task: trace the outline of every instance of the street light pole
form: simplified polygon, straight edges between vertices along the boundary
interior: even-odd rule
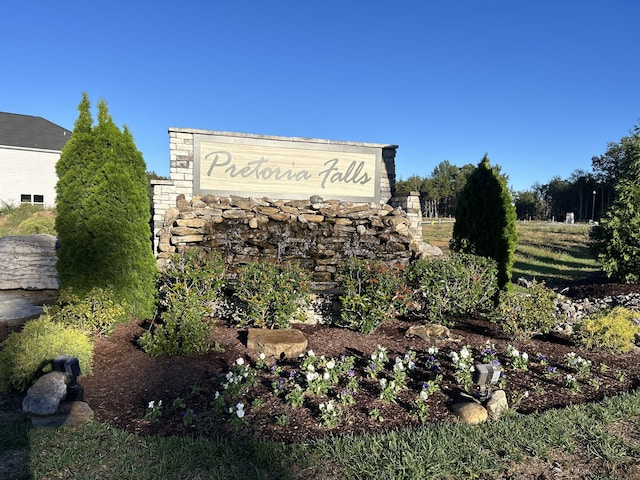
[[[592,205],[592,223],[594,222],[595,212],[595,206],[596,190],[593,190]]]

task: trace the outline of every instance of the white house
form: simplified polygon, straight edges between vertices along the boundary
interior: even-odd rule
[[[62,149],[70,137],[72,132],[45,119],[33,116],[0,112],[0,206],[4,204],[15,205],[22,203],[40,204],[46,207],[53,207],[55,203],[55,188],[57,180],[55,166],[60,156]]]

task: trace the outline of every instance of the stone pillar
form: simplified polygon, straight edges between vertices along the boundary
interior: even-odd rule
[[[408,193],[396,193],[389,202],[390,205],[394,207],[401,207],[406,213],[411,222],[410,230],[414,237],[422,239],[422,226],[423,218],[421,209],[420,196],[419,192],[412,191]]]
[[[382,203],[387,203],[392,197],[392,193],[395,189],[395,163],[396,147],[382,148],[382,159],[380,185],[380,199]]]
[[[155,255],[158,251],[159,237],[159,233],[163,226],[166,212],[169,208],[175,206],[176,200],[176,188],[173,180],[151,180],[151,184],[153,188],[153,201],[151,206],[153,241],[153,251]]]

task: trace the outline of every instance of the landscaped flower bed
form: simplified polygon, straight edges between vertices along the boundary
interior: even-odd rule
[[[432,346],[420,338],[407,338],[404,333],[413,322],[397,319],[385,323],[371,335],[323,325],[297,327],[308,337],[310,352],[298,359],[279,360],[251,355],[246,348],[246,332],[230,326],[217,325],[212,336],[225,351],[213,351],[203,356],[171,357],[151,357],[135,347],[135,339],[144,330],[135,322],[119,325],[110,338],[99,338],[95,344],[94,375],[81,380],[86,400],[95,411],[97,419],[140,434],[185,435],[244,435],[295,441],[332,433],[377,431],[427,423],[456,421],[450,407],[469,384],[470,368],[477,363],[501,363],[504,373],[498,386],[506,391],[512,409],[525,414],[598,399],[635,388],[640,381],[637,353],[611,354],[593,350],[580,350],[569,338],[551,334],[519,342],[508,339],[495,325],[482,318],[468,318],[450,331],[462,340]],[[161,400],[163,408],[159,416],[156,411]]]

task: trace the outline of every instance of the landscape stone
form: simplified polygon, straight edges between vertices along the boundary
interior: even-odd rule
[[[54,414],[45,416],[35,415],[30,416],[31,422],[34,427],[40,428],[66,426],[74,427],[94,418],[94,412],[85,401],[76,401],[70,402],[61,402],[57,410]]]
[[[488,418],[488,412],[483,406],[475,402],[461,402],[453,405],[452,408],[454,413],[460,421],[466,424],[477,424],[485,422]]]
[[[56,268],[57,258],[56,248],[57,240],[55,236],[43,234],[24,236],[6,236],[0,238],[0,290],[12,290],[16,289],[35,290],[55,290],[59,288],[59,280]]]
[[[178,217],[167,217],[156,233],[159,266],[174,253],[179,253],[190,247],[215,248],[222,253],[228,266],[234,272],[250,261],[302,262],[311,273],[314,284],[336,283],[339,269],[327,271],[321,262],[330,258],[331,265],[340,267],[351,257],[375,258],[390,265],[406,265],[413,259],[442,255],[442,251],[423,242],[419,222],[414,225],[403,209],[374,203],[357,204],[332,199],[316,203],[308,200],[283,200],[232,197],[202,197],[207,205],[215,204],[221,215],[212,215],[213,208],[193,208],[187,211],[181,195],[176,198]]]
[[[247,348],[256,353],[263,353],[268,357],[282,358],[283,356],[289,358],[295,358],[306,352],[308,341],[301,331],[294,329],[279,329],[275,330],[265,329],[249,329],[248,333]]]
[[[67,375],[62,372],[54,371],[45,374],[36,380],[36,382],[28,389],[27,394],[22,403],[23,412],[27,414],[42,415],[49,415],[56,412],[61,401],[66,397],[67,391]]]
[[[493,392],[491,396],[487,402],[485,407],[488,413],[489,417],[493,420],[498,420],[502,414],[504,412],[509,409],[506,394],[504,390],[498,390]]]

